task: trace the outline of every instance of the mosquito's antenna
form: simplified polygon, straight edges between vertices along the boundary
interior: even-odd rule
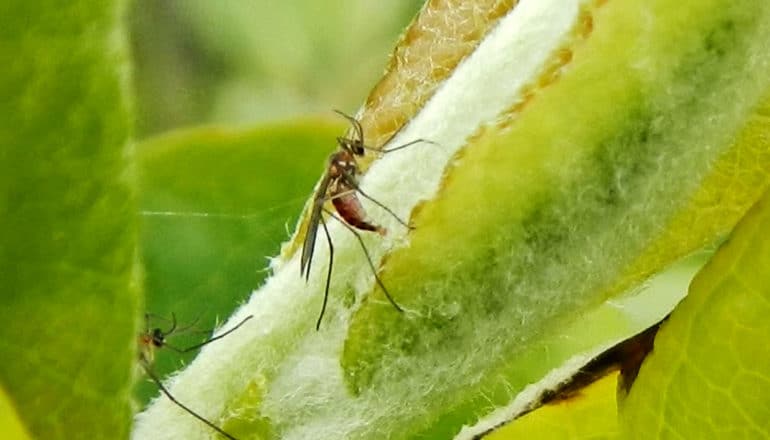
[[[349,121],[353,126],[355,131],[362,146],[363,146],[364,142],[363,130],[359,121],[355,118],[339,110],[335,109],[334,111]]]
[[[382,289],[386,297],[396,310],[403,313],[405,311],[396,303],[379,277],[375,266],[360,234],[344,221],[328,210],[324,209],[326,213],[337,220],[355,236],[359,243],[363,251],[367,261],[371,269],[377,283]]]
[[[249,315],[240,322],[235,326],[227,331],[221,334],[206,340],[204,342],[182,349],[177,348],[166,344],[165,346],[179,353],[184,353],[192,351],[208,344],[216,341],[228,335],[243,325],[244,323],[253,318],[253,315]]]
[[[329,263],[327,273],[326,283],[321,311],[317,320],[316,327],[317,332],[320,328],[320,327],[327,305],[328,298],[330,286],[330,282],[332,274],[334,249],[333,243],[327,227],[325,222],[321,215],[320,221],[325,233],[329,247]]]
[[[173,334],[180,334],[188,331],[197,325],[201,318],[200,313],[190,324],[180,327],[174,313],[171,314],[172,318],[170,319],[163,316],[149,313],[145,313],[146,326],[145,333],[150,333],[149,320],[154,319],[160,320],[171,323],[171,327],[166,331],[161,330],[163,329],[157,328],[152,330],[165,337]],[[201,332],[210,333],[212,330],[195,330],[195,332]]]
[[[160,379],[155,374],[146,362],[140,362],[145,372],[153,381],[158,387],[171,401],[191,415],[222,435],[231,440],[237,440],[235,437],[226,432],[222,429],[177,400],[162,383]]]
[[[164,332],[164,335],[169,335],[175,331],[177,326],[177,322],[176,317],[174,312],[172,312],[171,315],[171,322],[172,322],[171,326],[168,331]]]
[[[186,332],[196,326],[198,322],[199,322],[201,318],[201,314],[199,313],[193,321],[189,324],[185,326],[177,328],[175,332],[177,334],[178,334]],[[208,332],[207,330],[203,330],[204,332]],[[195,331],[199,331],[201,330],[197,330]]]

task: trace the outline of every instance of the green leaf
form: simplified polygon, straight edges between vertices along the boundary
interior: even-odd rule
[[[638,377],[621,408],[624,432],[630,438],[646,439],[663,438],[763,438],[770,436],[770,380],[767,367],[770,363],[770,351],[765,343],[770,337],[770,252],[767,232],[770,228],[770,192],[768,192],[736,227],[729,239],[694,279],[687,297],[662,327],[655,341],[654,349],[643,364]]]
[[[228,316],[264,279],[269,256],[277,253],[286,233],[286,225],[294,223],[330,146],[327,140],[339,133],[342,121],[331,116],[323,120],[299,120],[244,130],[209,127],[180,131],[145,141],[138,146],[139,200],[143,223],[141,240],[142,258],[145,265],[146,311],[169,318],[173,312],[182,323],[197,320],[197,328],[214,328],[218,316]],[[180,365],[179,356],[158,354],[154,370],[163,377]],[[201,340],[201,334],[189,333],[173,338],[176,346],[194,345]],[[143,381],[141,394],[143,399],[158,394],[157,386]],[[154,322],[165,327],[165,322]]]
[[[49,439],[118,438],[127,436],[131,416],[130,395],[133,377],[139,296],[137,279],[135,209],[127,143],[130,117],[126,94],[128,63],[121,17],[124,9],[123,1],[50,3],[12,0],[3,4],[2,53],[8,57],[0,74],[0,112],[3,116],[0,141],[0,265],[2,292],[0,301],[0,382],[31,436]]]

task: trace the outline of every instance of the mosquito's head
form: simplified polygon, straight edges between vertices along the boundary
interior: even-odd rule
[[[365,150],[363,129],[360,123],[357,119],[338,110],[333,110],[350,122],[355,132],[353,137],[338,137],[337,140],[338,144],[341,148],[350,152],[358,156],[363,156]]]
[[[358,156],[363,156],[365,151],[362,141],[359,139],[354,139],[343,137],[337,137],[337,142],[339,147],[343,150]]]
[[[165,339],[167,334],[163,332],[160,328],[154,328],[151,333],[151,338],[149,342],[155,347],[159,348],[165,346]]]

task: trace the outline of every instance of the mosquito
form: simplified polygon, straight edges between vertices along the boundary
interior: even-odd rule
[[[390,209],[361,190],[358,184],[359,167],[356,158],[363,157],[367,150],[382,154],[393,152],[421,142],[429,142],[422,139],[418,139],[389,149],[375,149],[365,145],[363,130],[358,120],[338,110],[334,111],[349,121],[354,128],[355,138],[337,137],[338,150],[329,157],[326,170],[314,196],[306,235],[303,244],[300,265],[301,273],[308,281],[319,223],[323,228],[329,248],[329,262],[322,306],[316,325],[317,331],[320,327],[327,305],[333,266],[334,248],[327,226],[322,214],[324,213],[338,221],[355,236],[361,247],[377,283],[383,291],[388,300],[399,313],[404,311],[393,298],[377,274],[377,270],[358,230],[375,232],[382,236],[386,235],[387,229],[367,220],[367,215],[359,199],[358,194],[385,210],[406,228],[412,229],[411,225],[404,221]],[[332,204],[336,214],[324,206],[329,200]]]
[[[149,329],[150,314],[145,314],[146,327],[144,332],[139,335],[139,363],[145,372],[164,394],[175,404],[188,413],[228,439],[237,440],[237,439],[207,419],[197,413],[176,399],[166,387],[162,383],[160,379],[155,373],[152,367],[154,360],[155,350],[165,347],[177,352],[178,353],[186,353],[216,341],[228,335],[237,329],[254,316],[250,314],[235,326],[224,333],[208,339],[198,344],[182,349],[169,345],[166,339],[173,334],[183,332],[193,327],[195,323],[189,325],[183,328],[177,328],[176,316],[172,313],[171,326],[166,332],[159,328]]]

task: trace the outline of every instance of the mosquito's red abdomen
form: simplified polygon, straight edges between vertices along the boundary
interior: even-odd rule
[[[378,225],[373,224],[366,221],[366,214],[359,200],[355,194],[351,193],[332,199],[332,202],[336,210],[342,219],[350,225],[361,230],[377,232],[384,236],[386,229]]]

